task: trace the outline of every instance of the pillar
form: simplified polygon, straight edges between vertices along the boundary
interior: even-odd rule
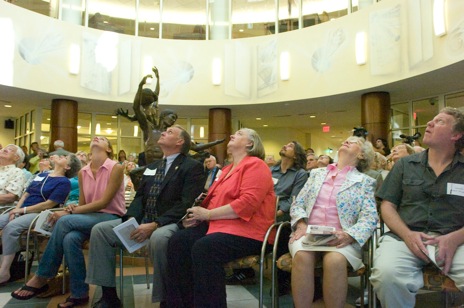
[[[64,141],[65,146],[65,150],[75,153],[77,150],[77,131],[78,109],[78,105],[76,101],[65,99],[52,99],[51,117],[50,140],[50,146],[49,151],[54,151],[53,142],[58,139]]]
[[[230,0],[216,0],[214,1],[210,1],[210,39],[213,40],[229,39],[230,17]]]
[[[361,124],[368,132],[368,140],[374,143],[377,138],[382,138],[389,140],[388,136],[390,127],[390,96],[388,92],[372,92],[370,93],[366,93],[362,95],[361,104]]]
[[[209,110],[209,124],[208,141],[214,141],[220,139],[226,139],[223,143],[217,145],[212,148],[212,154],[216,156],[218,163],[222,165],[224,161],[227,156],[227,144],[229,141],[231,133],[231,110],[226,108],[213,108]]]

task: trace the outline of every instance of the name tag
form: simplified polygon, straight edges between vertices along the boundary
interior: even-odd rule
[[[38,181],[39,182],[43,181],[45,177],[40,176],[36,176],[33,181]]]
[[[447,183],[447,194],[452,195],[463,196],[464,198],[464,186],[463,184],[451,183]]]
[[[143,175],[148,176],[154,176],[156,173],[157,169],[151,170],[153,169],[148,169],[148,168],[144,171]]]
[[[273,177],[272,180],[273,180],[273,184],[276,185],[278,183],[279,179]]]

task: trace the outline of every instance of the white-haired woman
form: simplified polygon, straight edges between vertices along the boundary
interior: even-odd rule
[[[362,173],[369,168],[374,155],[371,143],[361,138],[353,136],[344,141],[338,152],[339,159],[337,163],[330,164],[325,168],[315,169],[311,171],[310,177],[290,209],[291,221],[293,232],[290,239],[289,248],[293,257],[292,268],[292,291],[295,307],[311,307],[314,290],[314,270],[317,262],[322,259],[323,273],[323,285],[324,301],[327,307],[344,307],[347,291],[347,267],[348,263],[356,270],[364,266],[361,259],[361,248],[369,238],[376,227],[378,219],[374,195],[375,185],[375,180]],[[305,244],[305,236],[308,225],[320,225],[334,227],[336,238],[314,251],[314,246]]]

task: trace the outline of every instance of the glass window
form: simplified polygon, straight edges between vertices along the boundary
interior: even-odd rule
[[[413,126],[422,126],[427,124],[427,122],[431,120],[438,112],[438,97],[429,98],[413,102],[413,119],[414,123]]]
[[[409,104],[407,103],[399,103],[401,104],[396,104],[391,106],[392,112],[392,130],[398,129],[401,128],[409,127]]]
[[[234,0],[232,3],[232,12],[231,16],[233,25],[232,30],[232,38],[239,38],[259,36],[267,35],[275,33],[275,1],[273,0],[254,1],[240,0]]]
[[[135,153],[135,157],[136,156],[141,152],[142,152],[142,148],[140,138],[122,137],[121,138],[121,149],[123,149],[126,153],[126,159],[131,153]]]
[[[34,110],[32,111],[31,112],[31,131],[35,131],[35,121],[36,123],[35,114],[36,114]]]
[[[208,119],[191,119],[190,133],[192,140],[193,141],[197,143],[207,143],[208,141]]]
[[[162,38],[167,39],[202,40],[206,39],[205,31],[206,19],[206,3],[203,1],[185,1],[183,2],[175,0],[163,0],[162,33]]]
[[[50,1],[36,0],[18,0],[14,1],[8,1],[18,6],[46,16],[57,17],[50,13],[51,8]]]
[[[302,14],[303,18],[303,27],[307,27],[311,26],[325,22],[347,15],[348,11],[347,6],[348,1],[339,1],[333,0],[329,1],[311,0],[303,0]]]
[[[111,139],[116,141],[117,133],[117,116],[107,115],[97,114],[95,117],[96,121],[95,128],[95,135],[100,136],[104,136],[108,138],[110,141],[110,137]],[[113,147],[115,146],[115,143],[112,143]]]
[[[462,112],[464,109],[464,92],[460,92],[458,93],[450,94],[445,96],[445,105],[451,107],[457,108],[461,110]]]
[[[126,34],[135,35],[135,19],[136,15],[135,10],[135,0],[130,0],[122,2],[116,1],[107,1],[93,0],[88,2],[88,9],[89,17],[88,26],[92,28]]]
[[[51,114],[51,110],[47,109],[43,109],[42,112],[41,132],[50,132]]]
[[[279,0],[279,33],[290,31],[297,30],[299,29],[299,25],[298,20],[300,8],[299,7],[299,1]]]
[[[48,151],[50,143],[50,133],[48,132],[42,132],[41,136],[40,137],[39,146],[47,151]]]
[[[138,30],[138,34],[139,36],[155,38],[159,38],[160,9],[159,10],[160,1],[144,0],[139,0],[139,8],[138,15],[139,19]]]
[[[92,130],[91,121],[92,115],[88,113],[78,113],[77,130],[77,134],[80,135],[91,135]]]
[[[120,131],[121,131],[120,135],[122,136],[133,137],[137,137],[141,138],[143,136],[143,132],[141,130],[137,121],[132,122],[126,118],[122,117],[119,117],[120,121]]]
[[[85,13],[85,0],[61,0],[61,20],[72,23],[78,25],[84,25]]]

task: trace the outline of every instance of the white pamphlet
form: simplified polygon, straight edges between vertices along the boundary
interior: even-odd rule
[[[51,223],[47,220],[53,215],[53,212],[49,210],[43,210],[39,215],[37,219],[35,224],[34,231],[50,236],[52,231],[55,225]]]
[[[305,247],[312,246],[324,246],[324,249],[327,249],[332,246],[326,246],[327,243],[336,238],[336,236],[332,233],[336,231],[334,227],[322,226],[312,225],[308,225],[305,237],[302,242]],[[334,248],[335,251],[335,247]]]
[[[137,242],[130,239],[131,233],[139,227],[139,225],[135,218],[131,218],[123,223],[113,228],[113,230],[128,251],[130,253],[131,253],[139,249],[148,244],[148,239],[142,242]]]

